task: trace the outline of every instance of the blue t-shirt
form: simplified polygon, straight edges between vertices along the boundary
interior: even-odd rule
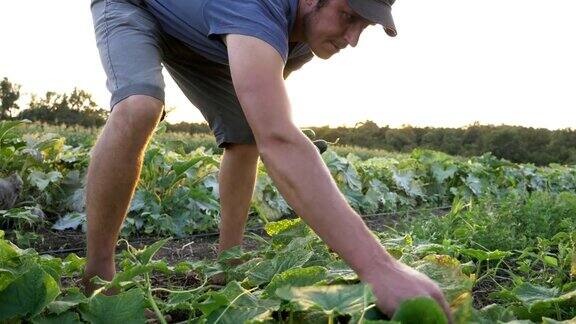
[[[289,44],[289,35],[294,25],[297,12],[298,0],[145,0],[150,11],[157,19],[165,32],[182,41],[199,54],[212,61],[223,64],[228,64],[228,56],[226,47],[221,38],[222,35],[231,34],[239,34],[256,37],[266,42],[276,49],[287,65],[296,65],[295,70],[311,59],[312,55],[308,46],[304,43]],[[301,62],[301,64],[291,64],[290,59]]]

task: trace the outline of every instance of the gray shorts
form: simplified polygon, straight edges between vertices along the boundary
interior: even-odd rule
[[[210,61],[192,51],[188,46],[163,31],[153,15],[148,11],[143,0],[91,0],[91,7],[98,50],[107,78],[106,85],[111,94],[110,106],[112,110],[117,103],[132,95],[149,95],[164,102],[165,88],[162,72],[163,65],[187,97],[201,112],[211,128],[219,148],[235,143],[255,143],[252,131],[243,113],[232,83],[228,66]]]

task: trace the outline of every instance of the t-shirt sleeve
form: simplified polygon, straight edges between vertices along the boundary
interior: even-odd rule
[[[255,37],[267,43],[277,50],[286,64],[288,53],[288,36],[289,24],[286,10],[279,5],[283,1],[257,0],[222,0],[220,1],[208,1],[204,9],[204,19],[209,29],[208,33],[208,37],[213,38],[217,38],[227,34],[237,34]]]

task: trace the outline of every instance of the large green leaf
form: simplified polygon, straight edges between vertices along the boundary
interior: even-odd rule
[[[144,323],[144,298],[140,289],[133,289],[126,292],[113,296],[107,296],[100,294],[94,296],[85,304],[81,304],[80,309],[83,320],[87,321],[93,324],[99,324],[116,323],[129,324]]]
[[[454,175],[458,170],[457,166],[451,165],[450,165],[445,168],[444,166],[439,163],[433,163],[430,169],[432,173],[435,180],[439,183],[444,183],[445,180],[453,177]]]
[[[265,308],[240,308],[222,307],[214,312],[213,311],[207,319],[205,323],[222,324],[236,324],[245,323],[249,321],[254,321],[272,319],[271,315],[271,311]]]
[[[573,308],[576,301],[576,290],[561,294],[558,288],[548,288],[527,283],[522,283],[511,291],[502,291],[500,295],[514,298],[520,301],[523,305],[514,305],[511,308],[517,318],[524,319],[529,319],[535,321],[540,321],[543,316],[554,317],[558,316],[558,309],[568,309]]]
[[[472,280],[467,276],[462,273],[459,261],[447,255],[429,255],[414,264],[415,269],[425,274],[438,283],[446,296],[448,302],[451,302],[463,294],[471,291],[473,284]]]
[[[17,248],[12,244],[10,242],[3,239],[0,239],[0,265],[4,266],[9,265],[14,265],[16,261],[16,259],[19,255]]]
[[[505,322],[511,321],[516,319],[512,311],[500,305],[492,304],[485,307],[480,310],[475,312],[476,320],[479,324],[487,324],[496,323],[500,321]]]
[[[279,301],[265,299],[261,299],[249,291],[245,289],[237,282],[233,281],[234,282],[229,283],[226,287],[219,292],[225,296],[230,306],[239,307],[246,307],[250,308],[257,307],[262,307],[270,309],[275,309],[279,305]]]
[[[563,321],[559,321],[549,318],[543,317],[542,320],[542,324],[572,324],[576,323],[576,317],[574,318]]]
[[[198,164],[203,164],[203,163],[211,165],[218,166],[218,161],[212,156],[208,155],[206,156],[196,156],[191,159],[187,161],[179,162],[174,162],[172,168],[175,172],[178,177],[179,177],[189,170],[189,169]]]
[[[481,179],[471,174],[469,174],[464,180],[464,181],[467,186],[472,192],[474,195],[479,196],[482,192],[482,184]]]
[[[196,305],[205,315],[209,315],[218,309],[222,309],[222,307],[249,309],[258,309],[273,310],[278,308],[279,302],[272,300],[261,299],[242,287],[237,281],[230,281],[226,287],[219,291],[215,292],[209,292],[204,300]]]
[[[52,227],[52,229],[59,230],[73,229],[74,230],[80,226],[84,226],[87,221],[86,214],[79,212],[73,212],[67,214],[56,221]]]
[[[57,314],[57,315],[65,312],[71,308],[76,306],[87,301],[88,300],[83,293],[78,290],[78,288],[70,290],[66,296],[61,296],[47,305],[48,310],[53,313]]]
[[[290,301],[300,310],[318,309],[327,313],[346,314],[354,314],[362,311],[375,301],[375,297],[371,291],[370,287],[364,284],[359,284],[355,285],[341,285],[321,286],[299,287],[283,287],[276,290],[276,295],[283,299]]]
[[[275,296],[276,289],[285,286],[297,287],[310,286],[326,279],[328,272],[326,268],[318,266],[312,266],[314,267],[298,268],[289,269],[281,273],[275,275],[265,289],[265,293],[269,296]]]
[[[417,180],[413,170],[393,170],[393,178],[397,186],[403,190],[411,197],[420,197],[424,196],[424,191],[423,193],[422,185],[419,180]]]
[[[55,316],[54,315],[50,316],[40,316],[33,319],[31,323],[38,324],[74,324],[81,323],[79,316],[76,312],[71,311]]]
[[[54,183],[61,179],[62,179],[62,174],[57,171],[51,171],[47,173],[44,173],[40,171],[32,171],[30,175],[28,176],[28,180],[32,185],[36,186],[39,190],[43,191],[50,183]]]
[[[72,253],[67,256],[66,257],[62,263],[63,268],[63,272],[67,275],[71,276],[75,273],[79,273],[83,271],[86,263],[86,259],[84,258],[78,257],[76,254]]]
[[[276,236],[276,235],[289,229],[303,222],[298,218],[296,219],[287,219],[274,222],[270,222],[265,225],[265,230],[268,235],[272,237]]]
[[[536,303],[554,299],[558,296],[559,292],[559,288],[548,288],[540,286],[536,286],[529,283],[523,283],[518,286],[512,291],[515,296],[527,306],[531,306]]]
[[[14,317],[32,317],[40,312],[51,302],[57,297],[60,292],[57,282],[39,266],[35,265],[26,272],[10,283],[4,290],[0,292],[0,321]]]
[[[314,252],[308,251],[292,251],[276,255],[273,259],[268,259],[263,261],[247,272],[247,277],[252,285],[259,285],[270,282],[275,275],[283,272],[289,269],[303,266],[312,256]]]

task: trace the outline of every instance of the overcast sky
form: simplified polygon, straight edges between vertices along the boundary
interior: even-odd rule
[[[349,48],[326,61],[315,59],[291,76],[287,84],[291,99],[294,119],[299,126],[350,125],[369,119],[381,125],[396,127],[403,125],[461,127],[477,121],[483,124],[507,124],[551,128],[576,128],[576,18],[576,0],[441,0],[398,0],[393,9],[398,33],[396,38],[388,38],[380,27],[371,27],[364,32],[357,48]],[[2,35],[0,54],[0,76],[22,85],[22,92],[43,95],[46,91],[69,92],[75,87],[89,91],[99,105],[107,108],[110,96],[105,86],[105,78],[95,43],[89,0],[1,0],[0,5],[0,28]],[[166,106],[177,109],[167,116],[169,121],[203,121],[202,116],[187,100],[166,72]],[[27,105],[28,97],[24,94],[22,105]]]

